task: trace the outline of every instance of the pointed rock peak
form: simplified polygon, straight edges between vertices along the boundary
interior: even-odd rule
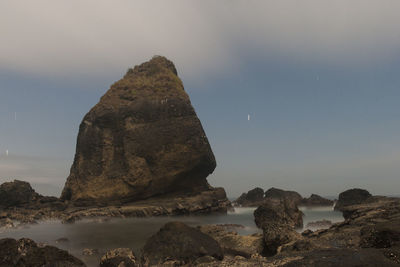
[[[144,73],[148,75],[152,75],[158,72],[162,72],[166,70],[170,70],[173,74],[177,75],[177,71],[173,62],[167,59],[167,58],[163,56],[155,55],[151,60],[135,66],[133,69],[131,67],[128,71],[125,77],[128,77],[132,75],[140,73]]]

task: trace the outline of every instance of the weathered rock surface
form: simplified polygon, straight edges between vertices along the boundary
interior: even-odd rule
[[[119,248],[108,251],[101,259],[100,266],[101,267],[135,267],[140,266],[139,263],[132,250],[128,248]]]
[[[215,239],[219,244],[223,250],[224,254],[225,255],[229,254],[235,256],[242,256],[248,258],[255,254],[262,254],[264,249],[264,245],[263,238],[262,234],[244,235],[240,235],[235,231],[235,227],[228,225],[202,225],[204,226],[199,226],[199,230]]]
[[[18,267],[82,267],[86,265],[83,262],[71,255],[67,252],[51,246],[38,247],[38,246],[34,241],[25,238],[17,240],[8,238],[0,240],[0,267],[7,267],[13,266]]]
[[[303,223],[302,216],[303,216],[302,212],[298,209],[296,204],[291,200],[284,198],[283,199],[277,198],[270,198],[254,211],[255,222],[257,226],[263,230],[263,234],[265,245],[264,253],[269,256],[274,255],[278,252],[278,248],[283,245],[292,241],[299,239],[302,236],[296,232],[294,228],[302,227]]]
[[[308,198],[304,198],[299,204],[299,205],[306,206],[333,206],[334,202],[334,201],[327,199],[315,194],[313,194]]]
[[[260,205],[264,200],[264,190],[261,188],[258,187],[251,190],[246,193],[244,193],[236,200],[235,200],[233,204],[237,206],[243,206],[247,207],[256,206]]]
[[[62,194],[62,199],[84,204],[91,203],[129,202],[173,192],[199,192],[211,189],[205,178],[216,168],[216,162],[207,138],[180,79],[173,63],[165,58],[158,56],[129,70],[123,78],[114,84],[84,118],[80,126],[74,162]]]
[[[367,190],[355,188],[356,189],[350,189],[343,192],[339,194],[339,198],[335,206],[335,210],[342,210],[344,207],[363,203],[364,202],[369,198],[372,196]]]
[[[220,260],[223,258],[223,252],[217,241],[208,235],[195,228],[190,227],[180,222],[170,222],[165,225],[154,235],[148,239],[142,251],[142,263],[149,265],[162,264],[169,260],[177,261],[183,264],[188,264],[192,263],[201,257],[210,256]]]
[[[298,193],[294,191],[288,191],[272,187],[265,192],[265,198],[278,199],[286,199],[294,202],[296,205],[300,204],[303,199],[303,197]]]

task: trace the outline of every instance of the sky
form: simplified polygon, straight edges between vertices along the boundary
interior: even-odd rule
[[[400,2],[396,0],[301,0],[270,1],[202,0],[137,1],[129,0],[79,0],[59,1],[47,0],[27,1],[1,0],[0,8],[0,182],[18,179],[30,181],[37,192],[59,196],[73,160],[79,124],[83,117],[115,81],[119,80],[129,68],[148,60],[154,55],[163,55],[174,62],[208,137],[217,160],[217,169],[208,179],[212,186],[224,186],[229,196],[234,197],[257,186],[266,189],[274,187],[297,191],[305,196],[314,193],[331,196],[353,187],[365,188],[374,194],[394,195],[400,193],[400,22]]]

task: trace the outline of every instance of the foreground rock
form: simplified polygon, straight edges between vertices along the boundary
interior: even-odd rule
[[[257,206],[261,205],[264,200],[264,190],[261,188],[258,187],[251,190],[246,193],[244,193],[236,200],[235,200],[233,204],[236,206],[243,206],[248,207]]]
[[[138,261],[135,256],[132,250],[128,248],[118,248],[109,251],[101,258],[100,267],[135,267],[140,266]]]
[[[372,195],[366,190],[362,189],[356,189],[358,188],[354,189],[351,189],[343,192],[339,194],[339,198],[335,206],[335,210],[341,210],[348,206],[359,204],[363,203],[364,202],[369,199]]]
[[[321,229],[330,228],[328,227],[332,226],[332,222],[328,220],[323,219],[323,220],[311,222],[307,223],[306,228],[314,228]]]
[[[327,199],[315,194],[313,194],[308,198],[304,198],[299,204],[299,205],[306,206],[333,206],[334,202],[334,201]]]
[[[195,194],[213,189],[208,185],[206,178],[216,167],[215,158],[201,124],[172,62],[163,57],[158,56],[129,70],[123,78],[114,84],[84,118],[80,126],[77,143],[75,158],[61,197],[64,200],[70,200],[81,205],[87,205],[93,203],[126,203],[169,193],[181,194],[191,192]]]
[[[217,241],[195,228],[190,227],[180,222],[171,222],[163,226],[156,234],[149,238],[144,247],[142,253],[142,263],[148,265],[163,264],[168,261],[174,261],[180,264],[192,264],[199,258],[209,256],[222,261],[223,255],[222,250]]]
[[[298,205],[302,200],[303,199],[301,195],[298,193],[294,191],[288,191],[272,187],[265,192],[265,198],[274,199],[285,199],[295,203],[295,205]]]
[[[67,252],[51,246],[38,247],[38,245],[32,240],[24,238],[17,240],[8,238],[0,240],[0,266],[37,267],[50,267],[54,266],[59,267],[81,267],[86,266],[83,262],[71,255]]]
[[[278,252],[279,247],[294,240],[299,239],[301,235],[296,232],[295,229],[303,226],[303,222],[302,218],[303,214],[297,207],[294,202],[286,199],[276,199],[270,199],[264,203],[254,211],[255,222],[257,226],[263,230],[263,234],[265,245],[265,254],[269,256],[274,255]]]
[[[225,225],[204,225],[199,227],[199,230],[215,239],[221,247],[225,255],[238,256],[242,256],[249,259],[252,255],[262,254],[264,249],[263,235],[259,234],[248,235],[244,236],[240,235],[235,231],[237,226]]]

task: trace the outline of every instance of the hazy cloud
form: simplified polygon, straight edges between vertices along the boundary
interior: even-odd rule
[[[325,0],[249,1],[199,1],[195,0],[143,1],[120,0],[110,1],[99,0],[93,1],[83,0],[57,1],[48,0],[26,1],[4,0],[0,4],[0,68],[46,75],[53,74],[61,75],[82,74],[95,75],[111,71],[120,72],[133,64],[141,62],[156,54],[162,54],[172,58],[186,75],[218,70],[240,64],[242,54],[252,52],[262,55],[279,55],[301,60],[321,61],[346,64],[364,64],[387,59],[396,54],[400,46],[399,16],[400,2],[395,0],[370,1],[360,0],[349,1],[345,0],[329,1]]]

